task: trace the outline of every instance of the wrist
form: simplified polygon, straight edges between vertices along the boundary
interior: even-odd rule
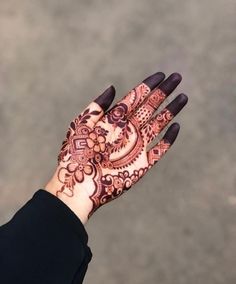
[[[87,191],[79,188],[74,190],[73,195],[64,193],[65,192],[60,192],[60,189],[62,185],[58,180],[57,178],[57,174],[55,173],[53,177],[47,184],[44,188],[47,191],[54,195],[58,198],[64,203],[73,211],[83,224],[84,225],[86,224],[88,220],[88,216],[92,209],[92,202],[89,198]]]

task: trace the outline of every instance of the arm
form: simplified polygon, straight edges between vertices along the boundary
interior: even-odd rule
[[[6,283],[11,284],[15,283],[22,284],[50,284],[54,283],[61,284],[82,283],[89,261],[91,260],[92,254],[87,244],[88,240],[88,236],[83,225],[75,214],[60,200],[53,195],[43,189],[37,191],[34,195],[14,216],[8,223],[0,227],[0,263],[1,283]]]
[[[88,264],[91,260],[92,254],[87,244],[88,238],[84,225],[87,221],[98,208],[120,196],[139,180],[167,151],[171,146],[176,138],[179,130],[179,125],[175,123],[170,126],[161,140],[154,146],[150,148],[150,144],[154,139],[183,107],[187,101],[187,97],[181,93],[156,116],[154,112],[170,93],[174,90],[181,80],[180,74],[173,74],[164,81],[164,74],[156,73],[146,79],[131,91],[111,109],[107,111],[114,97],[115,91],[113,87],[108,88],[104,93],[88,106],[83,113],[72,121],[58,158],[58,166],[54,175],[44,189],[36,192],[31,200],[16,213],[10,222],[0,227],[0,262],[1,282],[6,283],[29,283],[40,284],[55,283],[59,284],[82,283]]]

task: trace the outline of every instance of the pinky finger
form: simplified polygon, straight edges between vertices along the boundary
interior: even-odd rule
[[[157,143],[154,147],[149,150],[147,154],[149,167],[152,167],[155,163],[161,159],[161,158],[168,150],[174,142],[178,135],[180,129],[180,125],[177,123],[173,123],[168,129],[165,134],[161,141]]]

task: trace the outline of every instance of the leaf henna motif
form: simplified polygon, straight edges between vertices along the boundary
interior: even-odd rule
[[[126,124],[122,130],[118,138],[111,144],[109,144],[110,149],[111,153],[117,152],[126,146],[129,141],[129,137],[132,132],[128,124]]]

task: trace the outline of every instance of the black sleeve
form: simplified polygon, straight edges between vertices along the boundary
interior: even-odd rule
[[[91,249],[87,246],[88,240],[88,235],[83,224],[73,211],[54,195],[40,188],[33,196],[13,217],[9,222],[0,227],[0,283],[5,284],[77,284],[82,283],[89,263],[92,257]]]

